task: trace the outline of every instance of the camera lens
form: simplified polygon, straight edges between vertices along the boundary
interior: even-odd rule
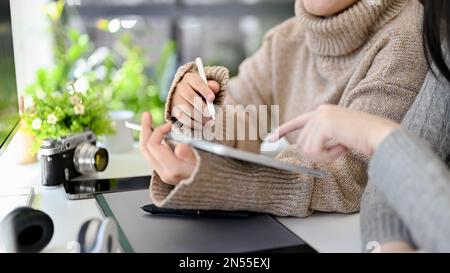
[[[108,154],[106,150],[107,149],[99,148],[96,153],[95,156],[95,166],[96,170],[100,172],[105,170],[107,166],[108,162]]]
[[[106,149],[95,146],[88,143],[80,143],[75,150],[73,159],[75,167],[78,172],[82,174],[91,174],[96,172],[100,172],[105,170],[108,164],[108,153]]]

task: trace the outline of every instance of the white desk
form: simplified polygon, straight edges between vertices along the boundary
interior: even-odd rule
[[[40,167],[39,163],[27,165],[18,165],[10,160],[11,148],[0,160],[0,188],[8,186],[21,187],[32,186],[35,190],[35,196],[33,207],[44,211],[54,220],[55,232],[51,242],[43,252],[71,252],[76,246],[75,242],[79,229],[84,222],[91,218],[102,217],[101,212],[94,199],[72,201],[66,200],[64,189],[60,187],[56,189],[46,189],[40,185]],[[360,252],[361,245],[358,214],[347,215],[328,213],[330,214],[315,214],[305,219],[293,218],[278,218],[283,224],[313,247],[320,252]],[[151,171],[136,146],[133,151],[127,153],[110,155],[110,163],[106,171],[100,177],[111,177],[148,175]]]

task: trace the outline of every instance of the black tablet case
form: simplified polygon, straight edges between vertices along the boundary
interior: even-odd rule
[[[252,215],[247,218],[216,218],[152,215],[144,212],[139,208],[151,202],[148,190],[139,190],[126,192],[101,194],[95,197],[106,216],[115,218],[119,225],[119,235],[122,248],[125,252],[165,253],[230,253],[286,250],[302,252],[309,252],[314,251],[308,245],[271,216],[266,214],[258,214]]]

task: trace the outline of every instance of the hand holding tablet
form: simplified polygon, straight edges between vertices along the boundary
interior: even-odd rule
[[[184,143],[201,150],[221,156],[227,157],[264,166],[292,172],[305,174],[313,176],[313,177],[322,178],[326,177],[326,173],[320,170],[310,168],[303,166],[290,164],[265,156],[229,147],[229,146],[201,140],[192,140],[185,138],[174,137],[173,135],[166,135],[166,140]],[[134,124],[126,121],[125,126],[131,129],[141,131],[142,129],[140,125]]]

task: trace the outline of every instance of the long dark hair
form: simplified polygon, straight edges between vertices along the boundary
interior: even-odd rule
[[[434,64],[437,70],[438,71],[433,70],[434,75],[438,72],[446,78],[450,83],[450,69],[446,62],[446,58],[445,54],[449,54],[450,48],[450,0],[423,0],[422,3],[424,7],[423,36],[424,47],[427,58],[428,65]]]

